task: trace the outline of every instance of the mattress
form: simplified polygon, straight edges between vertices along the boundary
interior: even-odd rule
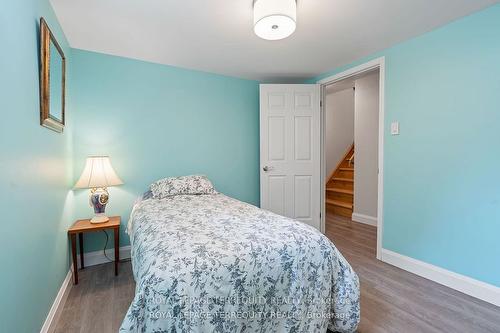
[[[355,272],[329,239],[315,229],[305,224],[267,211],[220,194],[207,195],[180,195],[160,200],[152,199],[141,200],[134,206],[127,229],[131,239],[132,266],[136,285],[135,296],[120,328],[121,332],[325,332],[327,328],[336,332],[355,332],[360,319],[359,281]]]

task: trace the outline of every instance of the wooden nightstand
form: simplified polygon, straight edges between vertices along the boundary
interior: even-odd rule
[[[114,233],[115,267],[115,276],[118,275],[119,249],[119,232],[121,220],[120,216],[114,216],[109,218],[109,221],[104,223],[94,224],[90,223],[90,219],[78,220],[69,228],[68,233],[71,240],[71,246],[73,265],[74,285],[78,284],[78,269],[77,265],[76,242],[76,236],[78,233],[79,240],[81,268],[82,270],[84,267],[83,233],[94,232],[109,229],[113,229]]]

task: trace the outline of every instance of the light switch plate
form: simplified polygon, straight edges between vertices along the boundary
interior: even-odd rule
[[[399,135],[399,122],[392,122],[391,125],[391,135]]]

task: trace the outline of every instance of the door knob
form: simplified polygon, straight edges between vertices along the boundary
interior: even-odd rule
[[[263,169],[264,172],[267,172],[272,170],[272,167],[268,166],[264,166]]]

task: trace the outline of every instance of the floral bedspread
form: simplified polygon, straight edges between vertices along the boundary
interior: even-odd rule
[[[325,332],[327,328],[335,332],[354,332],[360,320],[359,283],[357,275],[329,239],[313,228],[302,223],[258,208],[220,194],[176,196],[160,200],[149,199],[136,203],[127,229],[131,237],[133,270],[136,283],[136,294],[120,328],[120,332]]]

